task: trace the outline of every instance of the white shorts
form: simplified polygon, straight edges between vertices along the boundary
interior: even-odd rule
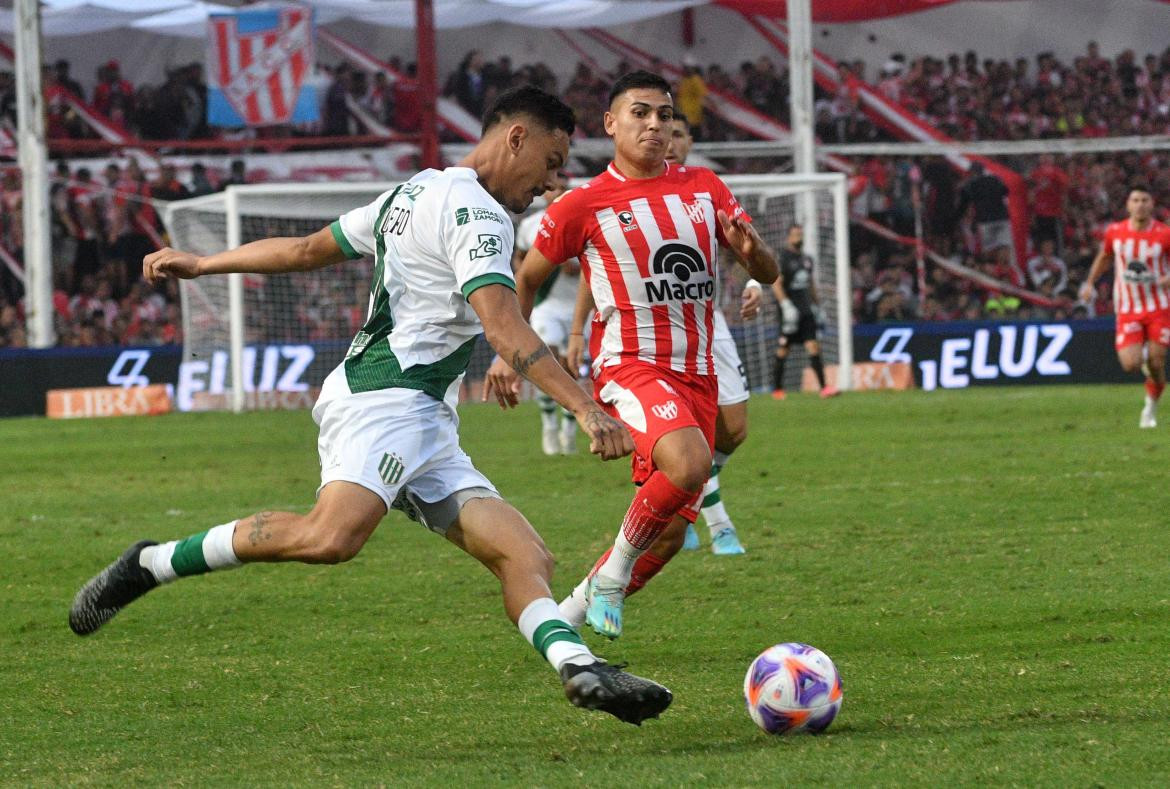
[[[747,401],[750,395],[747,376],[728,326],[722,312],[716,308],[713,315],[712,355],[714,360],[718,384],[718,406],[724,406]]]
[[[557,300],[548,299],[544,301],[533,309],[530,318],[530,324],[542,341],[549,346],[557,349],[563,354],[567,349],[571,327],[574,305]]]
[[[482,495],[499,496],[492,483],[477,470],[458,444],[458,416],[452,407],[420,391],[398,388],[339,396],[326,402],[319,401],[312,414],[320,429],[318,443],[321,466],[321,488],[333,481],[345,481],[360,485],[379,495],[387,506],[410,511],[404,504],[407,496],[424,503],[439,503],[460,491],[484,488]],[[426,524],[437,531],[444,532],[449,524]]]

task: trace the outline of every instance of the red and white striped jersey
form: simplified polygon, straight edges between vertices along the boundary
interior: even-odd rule
[[[1109,225],[1104,233],[1103,246],[1114,258],[1114,304],[1116,314],[1142,314],[1170,309],[1170,288],[1157,285],[1158,280],[1170,274],[1170,227],[1154,219],[1143,231],[1133,230],[1128,219]]]
[[[716,210],[752,221],[724,183],[708,168],[667,165],[664,175],[649,179],[628,179],[611,163],[606,171],[582,187],[569,191],[549,207],[533,245],[546,259],[558,263],[576,257],[590,286],[600,318],[605,326],[596,365],[603,366],[640,361],[688,374],[714,375],[711,348],[718,243],[726,243]]]

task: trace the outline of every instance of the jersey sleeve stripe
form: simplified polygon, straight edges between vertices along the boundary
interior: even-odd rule
[[[347,258],[352,259],[356,259],[364,257],[361,253],[357,252],[345,235],[339,220],[336,220],[330,224],[330,229],[334,239]]]
[[[476,290],[487,285],[498,284],[503,285],[515,291],[516,287],[514,281],[510,278],[502,274],[493,272],[474,277],[463,285],[461,290],[465,299],[469,299],[470,295]]]

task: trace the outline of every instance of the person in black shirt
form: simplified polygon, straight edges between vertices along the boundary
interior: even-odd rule
[[[1010,217],[1006,201],[1009,191],[1003,181],[994,174],[985,172],[982,164],[975,162],[970,167],[970,177],[962,187],[956,215],[961,218],[969,206],[973,207],[975,223],[979,238],[980,248],[983,253],[994,253],[1001,264],[1014,265]]]
[[[84,96],[82,89],[79,83],[71,77],[70,72],[71,66],[68,60],[60,59],[55,62],[54,69],[58,84],[69,91],[75,96],[80,99]]]
[[[809,356],[809,363],[817,377],[821,398],[833,397],[839,393],[835,387],[826,385],[823,361],[818,338],[818,326],[824,321],[815,284],[815,264],[811,257],[802,253],[803,229],[799,224],[793,224],[788,231],[786,244],[779,256],[780,276],[771,286],[781,308],[781,327],[773,373],[774,386],[772,395],[774,399],[783,400],[786,396],[783,380],[786,361],[792,343],[802,343]]]

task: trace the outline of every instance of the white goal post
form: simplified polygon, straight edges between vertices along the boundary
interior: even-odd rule
[[[343,357],[349,342],[364,317],[372,267],[367,259],[319,270],[267,277],[240,274],[181,282],[184,348],[178,397],[179,408],[247,410],[274,406],[265,393],[297,391],[308,401],[325,376]],[[822,332],[822,353],[841,390],[852,387],[852,307],[846,178],[839,173],[801,175],[736,175],[723,177],[769,245],[779,251],[792,224],[800,223],[805,229],[805,250],[816,261],[816,281],[826,319]],[[162,215],[172,246],[204,256],[262,238],[306,235],[320,229],[348,210],[368,203],[397,183],[344,183],[233,185],[224,192],[167,204]],[[767,288],[760,316],[748,322],[739,318],[739,294],[748,275],[724,258],[719,273],[719,298],[753,390],[770,389],[772,360],[779,324],[777,304]],[[804,349],[793,349],[792,361],[786,366],[786,388],[800,390]],[[492,356],[484,343],[472,360],[470,378],[482,373]],[[814,204],[816,217],[803,216]]]

